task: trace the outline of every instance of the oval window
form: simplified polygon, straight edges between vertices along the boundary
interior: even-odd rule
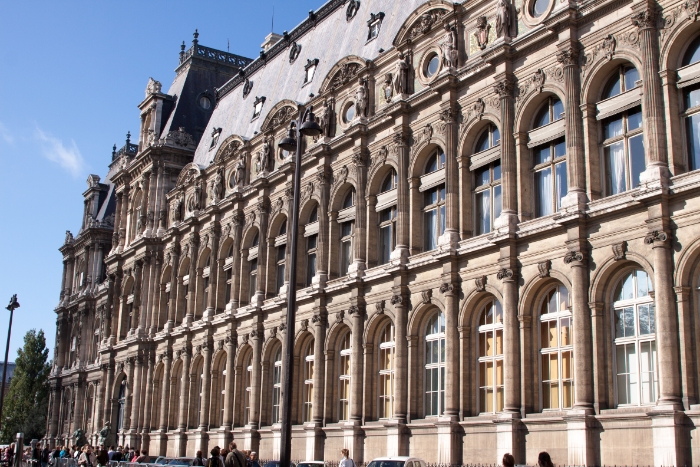
[[[550,0],[536,0],[532,3],[531,12],[532,16],[536,18],[541,16],[545,14],[550,4]]]
[[[354,104],[350,104],[346,109],[344,115],[344,119],[346,123],[350,122],[354,119],[355,115],[355,106]]]
[[[211,107],[211,100],[206,96],[201,96],[199,102],[200,106],[205,110],[209,110]]]
[[[438,71],[440,63],[439,58],[437,54],[433,53],[428,57],[425,73],[426,77],[430,78],[435,75]]]

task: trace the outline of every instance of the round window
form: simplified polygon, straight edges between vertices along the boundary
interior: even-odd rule
[[[541,16],[546,13],[548,9],[550,4],[550,0],[534,0],[531,5],[531,15],[536,18]]]
[[[355,107],[354,103],[352,103],[347,106],[343,116],[345,123],[349,123],[354,119],[355,115]]]
[[[440,62],[438,55],[436,53],[432,53],[428,58],[426,62],[425,75],[426,77],[430,78],[436,74],[439,70]]]
[[[211,107],[211,100],[206,96],[201,96],[199,100],[199,103],[202,108],[206,110],[209,110]]]

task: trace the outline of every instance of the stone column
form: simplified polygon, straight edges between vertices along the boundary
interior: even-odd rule
[[[210,342],[206,342],[202,344],[203,366],[203,371],[204,379],[202,388],[203,392],[200,408],[200,413],[199,430],[204,431],[208,428],[209,424],[211,387],[211,374],[212,354],[211,350],[212,346]]]
[[[197,265],[199,253],[199,237],[197,235],[190,238],[189,245],[189,255],[190,259],[189,270],[189,284],[186,315],[184,320],[183,325],[188,326],[193,322],[195,314],[195,310],[197,291]]]
[[[139,322],[140,312],[142,281],[142,272],[144,263],[144,259],[136,261],[134,276],[134,291],[133,293],[134,297],[133,301],[129,327],[129,335],[133,335],[135,332]]]
[[[110,337],[110,344],[113,345],[117,342],[117,334],[119,330],[119,322],[121,307],[121,296],[122,288],[121,286],[123,273],[121,270],[117,270],[115,274],[116,277],[112,297],[112,306],[111,313],[112,317]]]
[[[349,404],[350,420],[345,423],[344,436],[344,446],[349,449],[355,462],[362,462],[364,459],[364,434],[361,427],[363,412],[363,392],[364,382],[363,347],[364,313],[365,315],[364,305],[358,304],[350,307],[348,311],[350,317],[352,329],[351,334],[351,362],[350,399]]]
[[[396,151],[396,155],[398,160],[398,167],[397,176],[398,180],[397,193],[396,247],[389,258],[393,261],[398,261],[402,264],[406,264],[410,255],[409,248],[410,241],[409,239],[410,229],[409,225],[410,217],[410,204],[408,172],[408,167],[410,156],[409,151],[409,147],[406,142],[406,137],[401,130],[393,134],[393,142],[392,151]]]
[[[514,85],[510,76],[504,76],[494,87],[494,92],[500,97],[501,121],[501,143],[502,193],[502,209],[501,216],[494,221],[494,227],[499,230],[503,228],[514,229],[518,223],[517,204],[517,158],[515,140],[513,135],[514,125]]]
[[[153,236],[154,230],[156,192],[158,184],[158,178],[159,174],[158,167],[154,164],[151,170],[150,175],[147,210],[147,221],[146,230],[143,236]]]
[[[451,281],[443,283],[440,287],[440,292],[444,295],[445,305],[446,355],[446,386],[444,415],[455,419],[459,413],[459,376],[460,372],[459,357],[458,310],[459,300],[459,285]]]
[[[223,427],[231,430],[233,422],[233,406],[232,408],[234,381],[234,370],[235,350],[234,339],[227,335],[225,343],[227,356],[226,367],[226,375],[224,401],[224,406],[226,409],[223,416]]]
[[[311,320],[313,328],[314,338],[314,368],[313,387],[314,387],[312,416],[310,423],[306,423],[304,427],[306,432],[306,457],[310,459],[318,459],[323,458],[324,452],[324,434],[323,429],[324,423],[324,401],[325,391],[323,390],[326,377],[324,349],[326,337],[326,331],[327,319],[325,309],[317,308]]]
[[[252,330],[250,336],[251,347],[253,351],[252,358],[252,363],[251,392],[249,426],[254,429],[259,428],[260,416],[260,409],[261,373],[261,351],[263,338],[261,330]]]
[[[356,176],[357,182],[356,191],[355,214],[355,227],[353,245],[353,263],[349,266],[348,276],[363,277],[367,262],[366,253],[366,228],[367,218],[365,196],[367,170],[366,163],[366,147],[361,146],[354,148],[353,159],[356,169]]]
[[[170,282],[171,286],[170,291],[170,302],[168,308],[169,316],[165,328],[168,331],[173,329],[175,325],[179,284],[178,283],[178,274],[180,254],[180,247],[178,243],[176,243],[171,249],[171,256],[172,254],[171,265],[172,265]]]
[[[51,387],[51,399],[52,403],[51,408],[51,412],[49,422],[49,437],[54,444],[56,439],[59,435],[59,424],[60,410],[61,400],[60,393],[57,387]]]
[[[166,432],[168,428],[168,418],[169,420],[168,408],[170,396],[171,376],[171,361],[169,353],[165,352],[163,356],[164,374],[163,373],[161,398],[157,403],[161,404],[160,410],[159,431]]]
[[[106,387],[105,382],[108,377],[108,369],[107,365],[102,365],[101,370],[101,380],[97,382],[95,394],[95,422],[94,424],[96,432],[100,431],[104,423],[104,413],[103,406],[106,395]]]
[[[146,439],[144,437],[146,433],[150,432],[151,424],[154,385],[153,381],[155,364],[154,359],[155,355],[148,355],[148,364],[146,382],[143,407],[141,408],[139,426],[141,428],[142,436],[142,449],[147,448],[148,444]]]
[[[104,311],[102,317],[102,342],[106,341],[111,335],[112,331],[112,321],[109,317],[113,314],[112,307],[113,309],[113,304],[115,289],[114,275],[111,274],[107,276],[108,285],[107,288],[107,296]]]
[[[439,245],[448,246],[452,249],[456,249],[460,240],[459,229],[459,213],[460,209],[459,190],[459,174],[457,161],[458,153],[458,135],[457,112],[452,102],[444,102],[440,114],[441,121],[439,128],[444,125],[444,135],[446,142],[445,154],[446,158],[445,171],[446,175],[445,182],[445,209],[446,213],[445,226],[445,232],[438,240]]]
[[[147,251],[147,255],[144,259],[145,266],[145,270],[142,274],[142,286],[139,297],[138,327],[135,333],[139,336],[144,336],[146,332],[146,325],[149,313],[149,306],[151,298],[151,291],[155,266],[154,255],[153,251]]]
[[[135,237],[142,235],[146,228],[148,223],[147,219],[148,219],[147,215],[149,203],[150,185],[151,175],[152,177],[153,173],[148,171],[143,174],[141,181],[143,194],[142,195],[141,204],[139,212],[139,219],[141,226],[141,231],[136,231]]]
[[[394,379],[393,388],[393,399],[394,412],[391,419],[387,424],[387,456],[405,456],[409,454],[409,440],[405,426],[408,414],[408,342],[406,338],[407,330],[407,301],[400,287],[391,298],[391,303],[394,307],[395,327]]]
[[[181,432],[185,432],[188,426],[189,410],[189,405],[190,373],[190,366],[192,349],[187,348],[182,351],[183,368],[182,369],[179,406],[178,421],[178,430]]]
[[[683,405],[686,410],[689,410],[691,405],[696,404],[698,399],[697,390],[697,380],[694,373],[695,363],[694,355],[693,322],[694,311],[692,306],[693,288],[680,286],[681,287],[674,287],[679,319],[680,366],[681,368],[681,394],[683,394]]]
[[[135,365],[135,357],[128,357],[126,360],[126,377],[127,385],[126,398],[124,412],[124,416],[125,418],[123,426],[123,432],[127,433],[131,427],[133,417],[132,408],[134,404],[134,395],[137,391],[138,385],[134,375]],[[140,361],[139,363],[139,371],[140,369]]]
[[[158,228],[155,234],[160,237],[165,232],[167,219],[168,206],[165,197],[165,177],[168,173],[168,169],[165,169],[163,165],[161,165],[158,171],[157,194],[157,199],[153,210],[158,212]]]
[[[122,252],[124,248],[126,237],[126,229],[128,218],[127,214],[129,202],[129,188],[126,184],[122,192],[121,214],[119,217],[119,223],[118,227],[119,233],[119,237],[118,252]]]
[[[240,306],[241,262],[241,245],[242,229],[244,221],[244,216],[240,212],[233,215],[233,259],[231,285],[231,310],[235,310]]]
[[[116,195],[116,203],[115,212],[114,229],[112,237],[112,250],[117,252],[120,244],[120,238],[121,218],[123,198],[123,192],[117,192]]]
[[[319,184],[320,196],[321,200],[318,207],[319,230],[317,236],[317,253],[316,276],[312,279],[312,283],[322,288],[325,286],[328,277],[329,269],[328,246],[329,248],[328,207],[329,188],[328,177],[324,172],[317,174],[317,181]],[[288,222],[288,228],[287,259],[290,258],[291,250],[291,222]],[[300,246],[299,251],[304,251],[305,245],[303,234],[303,226],[301,230]],[[284,273],[288,276],[290,269],[287,265]],[[303,253],[298,255],[300,258],[305,256]],[[301,270],[306,271],[304,266]],[[296,270],[300,270],[298,265]]]
[[[568,192],[562,201],[563,207],[574,206],[585,210],[585,203],[588,202],[585,187],[586,180],[585,173],[585,162],[583,116],[580,105],[580,79],[579,56],[577,45],[567,42],[564,49],[557,53],[557,61],[563,65],[565,93],[566,142],[567,158],[568,184]]]
[[[223,263],[219,264],[218,256],[219,252],[219,237],[218,232],[212,232],[209,234],[212,235],[211,241],[211,256],[209,278],[209,287],[207,303],[205,304],[206,308],[203,317],[205,321],[210,321],[215,316],[216,312],[217,296],[219,288],[218,283],[218,277],[219,269],[223,267]]]
[[[112,432],[114,433],[116,429],[116,419],[112,417],[112,413],[114,392],[114,368],[112,363],[108,363],[106,367],[106,377],[106,381],[104,390],[103,409],[103,417],[105,422],[110,422]]]
[[[159,323],[158,321],[160,304],[161,304],[161,293],[164,288],[160,283],[162,272],[163,261],[162,252],[158,252],[156,255],[155,265],[152,269],[149,297],[149,316],[146,321],[146,325],[149,326],[148,333],[152,335],[157,332]]]

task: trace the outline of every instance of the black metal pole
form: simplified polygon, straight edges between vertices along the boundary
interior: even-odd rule
[[[282,386],[282,407],[281,434],[280,467],[291,467],[292,402],[293,384],[292,372],[295,328],[296,302],[296,288],[297,284],[296,275],[298,234],[298,224],[300,196],[301,160],[301,139],[300,126],[302,122],[301,112],[295,124],[296,141],[297,145],[295,159],[293,186],[293,201],[291,217],[291,230],[289,266],[289,284],[288,288],[285,348],[283,359],[284,372]]]
[[[8,362],[8,358],[10,343],[11,332],[13,317],[14,308],[11,304],[8,308],[10,312],[10,315],[7,340],[5,354],[3,371],[2,376],[2,380],[0,384],[0,429],[1,429],[3,420],[2,417],[4,399],[5,391],[5,384]]]

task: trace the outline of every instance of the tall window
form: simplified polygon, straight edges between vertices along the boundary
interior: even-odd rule
[[[547,293],[541,306],[540,313],[540,346],[542,409],[564,409],[573,407],[574,400],[572,319],[569,307],[569,297],[568,290],[562,285],[558,285]]]
[[[226,264],[230,263],[231,265],[226,271],[225,296],[225,303],[229,303],[232,298],[232,277],[233,269],[232,264],[233,260],[233,245],[231,245],[226,255]]]
[[[657,383],[655,332],[655,311],[653,300],[649,294],[652,289],[652,284],[648,275],[643,270],[635,270],[624,277],[615,290],[613,307],[614,311],[616,362],[617,386],[617,401],[619,405],[638,405],[655,403],[657,398]]]
[[[483,413],[495,413],[503,410],[504,400],[503,355],[503,311],[500,303],[496,300],[492,300],[484,306],[481,314],[478,331],[479,335],[479,411]]]
[[[282,360],[282,350],[279,346],[275,354],[273,365],[272,384],[273,384],[272,391],[272,423],[280,423],[281,419],[281,414],[280,410],[281,402],[281,382]]]
[[[605,189],[608,196],[623,192],[639,185],[639,177],[646,167],[643,135],[641,107],[638,106],[604,119],[602,123],[603,147],[605,171]],[[604,99],[608,99],[634,88],[640,78],[637,69],[627,64],[618,68],[605,86],[602,97]]]
[[[126,378],[124,378],[121,383],[119,389],[117,401],[118,408],[117,415],[117,432],[122,431],[124,427],[125,415],[126,393],[126,389],[127,385]]]
[[[303,363],[304,367],[303,372],[304,379],[303,396],[303,422],[308,422],[312,420],[313,412],[313,394],[314,388],[313,384],[314,370],[314,355],[313,351],[314,347],[314,340],[311,340],[307,346],[305,351]]]
[[[306,242],[307,242],[306,249],[307,253],[306,276],[306,286],[311,286],[313,278],[316,274],[317,240],[317,234],[314,234],[307,237]],[[314,206],[309,216],[308,225],[318,221],[318,206]]]
[[[208,270],[204,273],[206,274],[203,278],[203,298],[202,302],[203,308],[207,307],[209,293],[210,279],[210,275],[209,277],[210,272]],[[211,267],[211,254],[209,254],[205,265],[205,269]]]
[[[278,294],[284,284],[285,280],[286,250],[286,243],[277,247],[277,256],[276,279],[277,290]],[[285,219],[280,229],[279,236],[287,234],[287,223]]]
[[[568,191],[566,157],[566,145],[564,137],[541,146],[536,147],[533,151],[534,155],[535,203],[537,217],[549,215],[561,209],[562,199]]]
[[[425,357],[425,411],[426,416],[438,416],[442,414],[444,410],[445,388],[445,353],[446,349],[445,324],[445,316],[440,312],[432,316],[428,323],[425,333],[426,354]]]
[[[220,368],[221,368],[218,378],[218,387],[217,389],[219,413],[219,424],[220,426],[224,424],[225,412],[226,409],[225,404],[225,393],[227,372],[226,369],[226,359],[222,359]]]
[[[443,183],[424,191],[424,198],[425,246],[427,252],[436,248],[439,236],[443,234],[445,229],[445,185]],[[424,174],[428,175],[445,168],[445,155],[443,150],[438,147],[430,156],[426,163]]]
[[[501,173],[501,164],[499,160],[477,169],[474,171],[475,179],[475,199],[476,235],[479,235],[491,232],[494,220],[500,216],[502,208]]]
[[[550,97],[537,113],[534,120],[533,130],[535,129],[554,122],[564,118],[564,106],[560,99],[556,97]]]
[[[347,332],[343,338],[340,351],[339,392],[339,420],[349,420],[350,385],[351,346],[351,333]]]
[[[201,422],[201,404],[203,396],[203,381],[204,379],[203,364],[200,364],[199,372],[198,377],[195,383],[197,391],[197,405],[196,409],[197,411],[197,415],[195,427],[200,426]]]
[[[379,418],[390,418],[394,412],[393,406],[394,398],[394,378],[395,366],[394,362],[395,352],[395,330],[393,324],[389,323],[383,329],[379,345]]]
[[[251,303],[257,292],[257,282],[258,264],[257,257],[250,260],[250,265],[249,296],[249,303]],[[259,236],[256,232],[251,248],[258,247],[259,245]]]
[[[252,363],[252,355],[248,358],[245,372],[245,376],[244,417],[244,423],[246,424],[250,423],[252,391],[252,374],[253,370]]]
[[[378,256],[379,264],[386,264],[390,261],[390,256],[396,245],[396,223],[397,213],[396,206],[392,206],[379,212],[379,254]],[[396,189],[398,184],[398,178],[395,170],[392,168],[390,173],[384,179],[380,188],[380,194]]]
[[[348,273],[349,267],[353,259],[353,253],[352,249],[354,225],[354,221],[349,221],[340,224],[340,275],[345,275]]]
[[[696,170],[700,168],[700,85],[696,84],[685,89],[684,92],[685,103],[683,116],[686,122],[687,139],[689,163],[689,170]],[[682,61],[682,66],[687,66],[696,63],[700,60],[700,37],[694,40],[689,47]]]

